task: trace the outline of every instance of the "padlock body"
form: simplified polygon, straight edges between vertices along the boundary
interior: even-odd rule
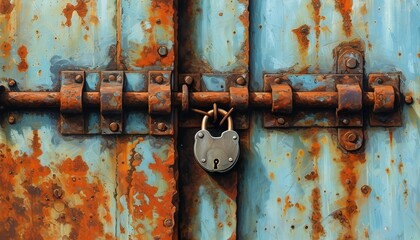
[[[225,172],[231,169],[236,163],[239,157],[239,136],[237,132],[233,130],[228,130],[223,132],[220,137],[213,137],[208,130],[199,130],[195,136],[195,140],[194,149],[195,158],[201,167],[210,172]]]

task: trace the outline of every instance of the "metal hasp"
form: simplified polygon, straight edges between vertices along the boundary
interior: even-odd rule
[[[362,51],[353,46],[344,46],[336,50],[336,74],[264,74],[264,91],[271,92],[272,102],[271,111],[267,111],[264,115],[264,126],[268,128],[315,127],[338,127],[338,140],[342,148],[348,151],[354,151],[362,149],[364,137],[363,131],[364,121],[364,112],[369,114],[369,121],[371,126],[382,127],[392,127],[401,126],[401,115],[402,103],[399,82],[400,74],[369,74],[368,86],[364,86],[363,75],[364,60]]]

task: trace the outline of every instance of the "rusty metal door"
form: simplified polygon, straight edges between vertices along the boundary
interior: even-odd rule
[[[420,239],[419,172],[417,161],[419,138],[418,102],[420,75],[420,4],[418,0],[395,1],[379,0],[302,0],[289,1],[269,0],[102,0],[32,1],[0,0],[0,120],[0,239]],[[231,109],[235,129],[240,135],[240,158],[235,167],[226,173],[210,173],[201,168],[194,158],[194,138],[204,112],[218,107]]]

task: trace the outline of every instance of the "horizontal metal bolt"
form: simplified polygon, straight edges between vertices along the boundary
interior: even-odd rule
[[[162,57],[164,57],[168,55],[168,50],[166,46],[160,46],[158,50],[158,54]]]
[[[184,79],[184,80],[187,85],[191,85],[193,83],[194,79],[190,76],[186,76]]]
[[[238,77],[236,80],[236,82],[237,84],[242,86],[246,84],[246,81],[244,77]]]
[[[159,124],[158,122],[157,129],[160,131],[166,131],[167,129],[167,127],[165,123],[160,122]]]
[[[76,83],[82,83],[83,81],[83,79],[82,74],[81,76],[80,74],[76,76],[74,80],[75,80]]]
[[[119,129],[119,124],[115,122],[111,122],[113,123],[110,123],[109,128],[111,132],[117,132]]]
[[[10,87],[14,87],[16,85],[16,81],[12,79],[10,79],[8,83],[9,88]]]
[[[405,96],[405,100],[404,98],[406,104],[411,105],[409,104],[413,104],[414,101],[412,96]]]

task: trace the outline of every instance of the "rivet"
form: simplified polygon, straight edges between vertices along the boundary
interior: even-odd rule
[[[229,160],[228,158],[229,162],[233,162],[233,158],[229,158]]]
[[[77,220],[76,217],[72,217],[72,220],[75,221]]]
[[[201,132],[199,132],[198,135],[199,138],[203,138],[204,136],[205,135]]]
[[[82,83],[83,82],[83,78],[82,75],[78,74],[79,75],[76,75],[75,79],[74,79],[76,83]]]
[[[159,124],[158,122],[157,129],[160,131],[166,131],[167,129],[167,127],[165,123],[161,122]]]
[[[159,75],[160,76],[156,76],[154,79],[155,82],[159,84],[163,83],[164,79],[163,76]]]
[[[115,76],[111,74],[108,76],[108,80],[111,81],[115,81]]]
[[[278,118],[277,120],[278,124],[283,125],[286,123],[285,119],[283,118]]]
[[[242,86],[246,84],[246,81],[244,77],[238,77],[236,80],[236,82],[237,84]]]
[[[141,156],[140,153],[135,153],[134,155],[134,159],[137,160],[141,160]]]
[[[10,79],[8,83],[8,86],[11,87],[15,86],[16,85],[16,81],[12,79]]]
[[[342,122],[344,125],[348,125],[349,124],[349,120],[347,119],[343,119]]]
[[[361,190],[363,194],[367,194],[371,192],[371,188],[367,185],[363,185],[361,188]]]
[[[187,85],[191,85],[193,83],[194,79],[190,76],[185,76],[184,80]]]
[[[8,119],[8,123],[10,124],[14,124],[15,122],[15,117],[13,115],[9,115]]]
[[[75,182],[76,182],[76,177],[72,177],[72,181]]]
[[[379,84],[383,84],[383,79],[379,78],[377,80],[378,85]]]
[[[158,54],[162,57],[164,57],[168,55],[168,50],[166,46],[160,46],[158,50]]]
[[[353,133],[349,133],[351,134],[348,134],[347,139],[348,142],[355,143],[357,142],[358,138],[357,134]]]
[[[274,81],[276,84],[280,84],[281,83],[281,79],[279,78],[275,78]]]
[[[233,136],[233,140],[237,140],[237,136]]]
[[[111,122],[113,123],[110,123],[109,127],[110,131],[115,132],[117,132],[119,129],[119,124],[115,122]]]
[[[406,104],[410,105],[410,103],[411,105],[414,101],[412,96],[405,96],[405,100],[404,98]]]
[[[123,79],[121,75],[118,75],[117,78],[117,82],[121,83]]]
[[[57,188],[53,190],[53,194],[55,198],[59,199],[62,198],[64,192],[61,188]]]
[[[358,63],[357,59],[353,58],[348,58],[350,59],[347,59],[346,63],[346,67],[351,69],[355,69],[358,65]]]
[[[203,158],[202,160],[201,158],[201,162],[204,162],[202,163],[206,162],[206,159]]]
[[[173,221],[170,219],[166,219],[164,222],[164,226],[167,227],[172,227],[173,225]]]

